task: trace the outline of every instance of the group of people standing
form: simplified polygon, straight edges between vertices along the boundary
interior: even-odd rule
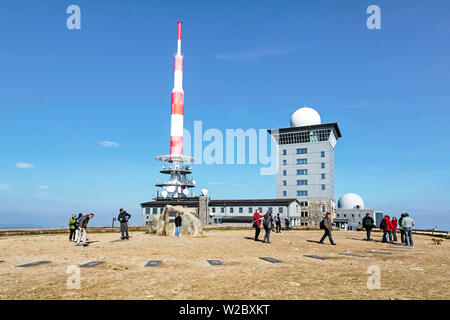
[[[408,213],[403,213],[398,222],[395,216],[391,219],[389,215],[385,215],[380,224],[380,228],[383,232],[382,243],[388,242],[392,243],[398,241],[396,232],[398,227],[400,228],[401,238],[401,244],[413,246],[412,229],[414,225],[414,220],[410,218]],[[265,233],[263,242],[270,243],[270,234],[274,227],[274,221],[270,207],[266,214],[262,215],[258,208],[253,216],[253,226],[255,229],[255,235],[254,240],[257,241],[261,230],[261,225],[264,227]],[[324,233],[319,242],[321,245],[328,236],[331,245],[336,245],[332,236],[332,229],[333,223],[331,217],[331,213],[327,212],[324,219],[320,223],[320,229],[324,229]],[[362,225],[366,232],[367,240],[370,241],[371,233],[372,229],[376,227],[374,220],[368,212],[362,221]],[[277,233],[281,232],[281,219],[278,213],[275,219],[276,231]]]
[[[85,215],[79,212],[78,217],[75,213],[69,221],[69,231],[70,229],[69,237],[69,241],[74,241],[77,246],[86,245],[87,241],[87,227],[88,223],[95,215],[92,213]]]
[[[94,213],[92,213],[85,215],[79,212],[78,217],[75,213],[69,220],[69,241],[74,241],[77,246],[83,245],[87,245],[87,226],[90,220],[94,217]],[[132,217],[129,213],[122,209],[120,209],[119,214],[117,219],[120,223],[121,236],[121,240],[129,240],[128,225],[128,220]]]
[[[401,244],[408,246],[413,246],[412,229],[414,225],[414,220],[410,218],[408,213],[403,213],[398,221],[396,217],[392,217],[392,220],[389,215],[385,215],[380,224],[380,228],[383,232],[382,243],[388,242],[392,243],[398,241],[397,234],[397,230],[399,226],[401,237]],[[376,226],[372,217],[367,213],[362,222],[362,227],[366,230],[367,240],[370,241],[371,231]]]
[[[265,215],[261,214],[259,209],[257,209],[253,216],[253,226],[255,229],[255,235],[254,240],[256,241],[260,240],[258,238],[261,231],[261,223],[265,231],[263,242],[267,243],[271,243],[270,240],[270,234],[273,230],[277,233],[281,233],[281,218],[278,213],[274,219],[273,216],[272,209],[269,208]],[[287,219],[285,219],[285,230],[290,230],[290,221]]]

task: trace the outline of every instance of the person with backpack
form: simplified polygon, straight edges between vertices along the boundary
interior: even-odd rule
[[[80,234],[79,239],[78,237],[76,245],[78,246],[82,245],[86,245],[87,232],[87,228],[88,222],[95,216],[93,215],[95,214],[91,213],[87,215],[86,215],[81,218],[79,226]]]
[[[410,246],[413,246],[412,229],[412,228],[415,224],[413,219],[409,217],[409,213],[405,213],[405,215],[403,219],[402,220],[402,225],[404,229],[405,235],[405,246],[408,246],[408,241]]]
[[[272,213],[271,209],[269,209],[264,217],[263,224],[264,230],[265,228],[265,234],[263,242],[270,243],[270,234],[272,230],[273,226],[273,220]]]
[[[180,231],[181,225],[182,227],[182,219],[179,213],[179,212],[176,213],[175,222],[175,234],[173,234],[177,237],[179,237]]]
[[[261,215],[259,209],[256,209],[256,210],[253,216],[253,226],[255,229],[255,236],[254,240],[257,241],[261,230],[261,219],[264,218],[264,215]]]
[[[76,217],[75,228],[75,237],[74,241],[77,242],[80,237],[80,235],[79,224],[83,216],[83,214],[81,213],[79,213],[77,219]]]
[[[404,244],[405,242],[405,234],[404,229],[402,225],[402,221],[405,216],[405,213],[402,213],[400,218],[398,222],[399,227],[401,236],[401,243]]]
[[[396,242],[398,241],[396,231],[397,231],[398,223],[396,217],[393,217],[392,220],[392,231],[393,241]]]
[[[380,225],[380,229],[384,230],[383,231],[382,243],[388,242],[387,238],[388,238],[389,235],[389,242],[392,243],[392,231],[393,225],[392,227],[392,222],[389,215],[385,215],[385,216],[381,222]]]
[[[331,245],[336,245],[332,237],[332,226],[331,213],[329,212],[327,212],[325,218],[319,223],[320,228],[325,230],[324,234],[319,242],[320,243],[322,244],[326,237],[328,237]]]
[[[366,216],[363,218],[362,223],[363,227],[366,231],[366,237],[367,241],[370,241],[371,232],[374,225],[374,220],[370,215],[370,213],[366,213]]]
[[[280,233],[281,231],[281,218],[279,213],[278,213],[275,219],[276,229],[276,233]]]
[[[118,221],[120,222],[121,236],[121,240],[127,240],[129,239],[128,228],[128,222],[131,217],[131,215],[124,210],[122,209],[119,210]]]
[[[72,218],[70,219],[68,224],[70,233],[69,236],[69,241],[71,241],[75,240],[75,236],[76,226],[75,227],[76,221],[76,214],[73,214]]]

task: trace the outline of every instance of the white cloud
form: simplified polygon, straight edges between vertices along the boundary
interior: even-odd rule
[[[45,193],[36,193],[35,195],[40,197],[42,196],[46,196],[49,194]]]
[[[119,144],[118,143],[113,141],[109,141],[105,140],[106,141],[99,141],[98,143],[102,146],[106,148],[118,148],[119,146]]]
[[[0,184],[0,190],[4,191],[8,191],[10,189],[11,185],[7,184]]]
[[[17,164],[16,162],[16,167],[19,168],[23,168],[25,169],[32,168],[36,167],[32,164],[23,162],[18,162]]]
[[[36,187],[39,189],[49,189],[52,187],[45,185],[40,185]]]

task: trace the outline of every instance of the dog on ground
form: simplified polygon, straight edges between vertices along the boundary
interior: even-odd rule
[[[441,245],[443,243],[443,239],[432,239],[433,245]]]

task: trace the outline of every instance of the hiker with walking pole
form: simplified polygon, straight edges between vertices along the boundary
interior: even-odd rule
[[[122,209],[120,209],[118,217],[118,221],[120,222],[121,236],[121,240],[127,240],[129,239],[128,228],[128,221],[131,217],[131,215],[124,210]]]

